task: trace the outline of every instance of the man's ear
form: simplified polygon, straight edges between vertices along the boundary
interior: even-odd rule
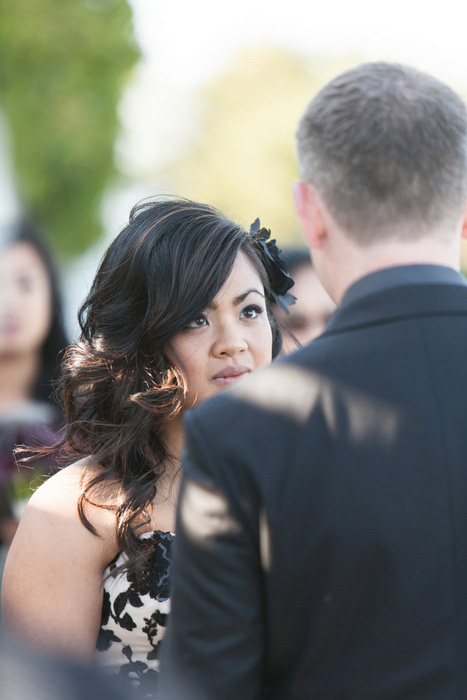
[[[316,250],[322,248],[324,240],[327,234],[327,228],[325,216],[323,216],[324,210],[324,205],[317,191],[312,187],[301,181],[297,180],[292,184],[292,191],[296,212],[304,232],[307,244],[311,250]]]

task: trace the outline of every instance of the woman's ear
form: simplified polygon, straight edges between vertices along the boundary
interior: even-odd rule
[[[323,202],[317,191],[311,186],[298,180],[293,183],[292,188],[293,197],[296,211],[303,230],[307,244],[311,250],[316,250],[322,248],[324,240],[327,234],[327,228]]]

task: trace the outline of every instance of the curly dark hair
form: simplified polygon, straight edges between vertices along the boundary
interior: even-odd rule
[[[210,206],[178,198],[165,198],[139,204],[132,210],[128,223],[109,247],[99,267],[90,291],[79,312],[80,339],[69,348],[63,364],[61,389],[66,418],[66,432],[61,444],[67,458],[90,458],[78,505],[81,520],[90,531],[97,533],[86,516],[85,505],[93,501],[92,493],[99,485],[112,483],[120,490],[120,505],[108,506],[116,510],[118,542],[128,558],[128,568],[141,571],[149,554],[139,540],[135,523],[155,497],[158,481],[172,457],[162,438],[164,426],[181,411],[186,389],[183,373],[168,360],[164,350],[172,338],[210,304],[230,274],[238,252],[243,252],[258,271],[266,292],[266,303],[273,334],[273,356],[277,356],[281,347],[281,336],[271,310],[273,302],[267,273],[256,238]]]

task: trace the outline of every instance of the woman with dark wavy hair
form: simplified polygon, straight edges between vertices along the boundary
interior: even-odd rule
[[[49,479],[31,498],[12,546],[5,571],[3,601],[7,632],[47,650],[90,661],[96,653],[98,661],[128,679],[150,687],[158,667],[158,648],[169,610],[170,549],[174,538],[175,505],[180,469],[183,412],[271,361],[280,352],[281,338],[272,313],[275,304],[289,303],[291,282],[267,231],[256,222],[248,233],[208,205],[177,199],[164,199],[138,206],[103,258],[90,292],[79,313],[81,337],[69,350],[63,366],[62,389],[68,427],[61,446],[72,464]]]

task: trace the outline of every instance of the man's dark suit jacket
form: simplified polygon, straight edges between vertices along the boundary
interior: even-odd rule
[[[205,402],[186,418],[187,448],[177,531],[172,619],[166,642],[160,697],[164,700],[206,699],[213,700],[465,700],[467,696],[467,288],[455,272],[444,268],[451,277],[447,283],[400,284],[346,297],[324,334],[309,346],[255,374],[234,389]]]

